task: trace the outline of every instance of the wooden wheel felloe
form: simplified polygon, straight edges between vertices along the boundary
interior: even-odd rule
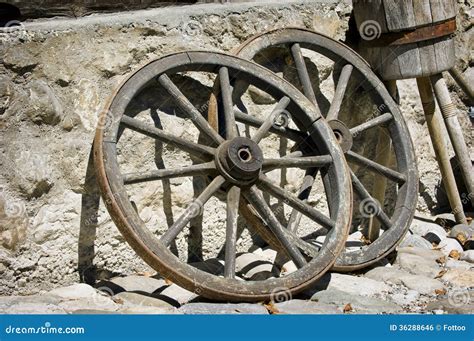
[[[350,247],[355,241],[348,242],[345,250],[339,257],[334,267],[337,271],[351,271],[365,267],[381,259],[391,252],[406,233],[413,217],[417,198],[418,186],[415,156],[409,132],[396,104],[384,86],[361,57],[344,45],[330,38],[315,32],[297,28],[287,28],[274,30],[251,38],[232,52],[242,58],[254,61],[269,68],[274,72],[285,74],[284,69],[288,67],[295,70],[296,75],[294,83],[311,101],[326,119],[333,130],[344,152],[350,167],[354,197],[354,214],[353,221],[357,222],[357,216],[368,218],[365,222],[360,247]],[[334,86],[333,97],[326,109],[322,108],[315,90],[319,90],[312,82],[305,56],[316,53],[319,59],[330,60],[340,72]],[[355,92],[354,88],[362,88],[364,93],[370,93],[371,102],[377,106],[376,114],[368,113],[364,121],[350,126],[351,116],[341,114],[343,101],[351,101],[349,91]],[[380,133],[377,149],[377,155],[365,155],[364,150],[356,147],[359,141],[376,130]],[[209,111],[209,120],[214,121],[217,115],[218,101],[212,97]],[[366,172],[370,173],[369,182],[379,177],[377,188],[370,188],[371,183],[365,183],[359,178]],[[390,187],[395,195],[391,202],[379,202],[374,198],[384,198]],[[298,221],[300,214],[295,212],[291,221]],[[302,187],[300,199],[305,200],[305,187]],[[394,165],[390,167],[385,165],[391,158]],[[243,91],[245,85],[235,87]],[[393,155],[388,154],[392,145]],[[380,235],[378,225],[383,229]],[[295,138],[286,134],[287,139]],[[369,150],[376,149],[372,145]]]
[[[333,265],[347,238],[352,198],[349,176],[343,154],[330,128],[311,103],[293,86],[259,65],[226,54],[203,52],[184,52],[170,55],[154,61],[132,74],[121,86],[102,115],[94,143],[94,156],[101,192],[109,213],[128,243],[146,262],[163,276],[184,287],[214,299],[252,301],[269,299],[275,292],[284,290],[291,294],[301,291],[320,277]],[[185,208],[164,228],[152,232],[140,216],[132,186],[146,184],[146,190],[167,180],[184,177],[203,178],[205,184]],[[170,250],[185,238],[183,231],[187,229],[191,220],[217,208],[219,200],[225,201],[225,216],[222,227],[210,224],[212,235],[224,230],[225,242],[222,246],[225,255],[224,270],[221,275],[202,270],[182,258],[179,250]],[[297,271],[262,280],[241,279],[235,268],[238,218],[244,214],[249,218],[245,226],[259,234],[295,264]],[[326,214],[274,183],[269,175],[271,170],[287,168],[319,169],[324,184],[329,212]],[[180,87],[177,79],[190,73],[198,74],[203,78],[219,80],[222,91],[219,95],[226,129],[224,135],[216,132]],[[242,81],[267,93],[278,102],[250,134],[243,134],[240,122],[258,120],[251,115],[240,112],[237,105],[241,99],[234,90],[234,85]],[[185,153],[183,160],[193,162],[186,166],[182,160],[177,165],[144,170],[145,165],[139,162],[138,170],[132,171],[131,156],[143,152],[141,147],[131,149],[132,141],[139,138],[151,138],[170,147],[171,153]],[[277,200],[301,213],[319,229],[327,230],[326,241],[319,249],[293,232],[283,227],[286,223],[268,202],[264,195]],[[297,150],[283,157],[269,157],[261,141],[276,133],[297,136],[307,147],[304,154]],[[152,111],[153,120],[129,110],[134,100],[151,87],[157,87],[165,96]],[[168,131],[159,127],[167,120],[180,120],[192,126],[199,134],[182,136],[175,133],[172,122]],[[282,125],[279,121],[283,113],[287,113],[289,122]],[[158,190],[155,195],[160,198],[164,194]],[[172,114],[167,116],[164,107]],[[212,199],[212,205],[205,205]]]

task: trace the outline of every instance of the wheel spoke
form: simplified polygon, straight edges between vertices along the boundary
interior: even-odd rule
[[[193,218],[202,214],[202,210],[204,205],[219,188],[224,184],[225,180],[222,176],[217,176],[203,191],[193,202],[192,204],[187,207],[185,211],[176,221],[166,232],[161,238],[161,241],[167,246],[171,244],[171,243],[185,227],[189,222]]]
[[[348,160],[365,167],[369,170],[376,172],[384,176],[390,180],[400,184],[406,183],[406,176],[400,173],[382,165],[366,158],[352,151],[349,151],[345,154]]]
[[[309,205],[292,194],[287,192],[278,186],[272,183],[267,176],[261,175],[257,184],[259,188],[287,204],[291,207],[299,211],[303,214],[316,222],[328,230],[333,228],[336,224],[332,220]]]
[[[205,135],[212,139],[215,143],[219,144],[223,142],[223,138],[211,127],[207,121],[201,114],[198,110],[189,100],[179,89],[165,73],[159,77],[158,81],[165,89],[171,97],[175,100],[177,105],[184,111],[188,118],[192,120],[196,127]]]
[[[227,210],[226,233],[225,256],[225,270],[224,274],[226,278],[234,278],[235,276],[236,245],[237,237],[237,223],[241,190],[238,186],[234,186],[228,191],[227,196]]]
[[[291,46],[291,51],[296,67],[301,85],[302,85],[305,96],[316,106],[318,116],[320,116],[320,110],[316,98],[313,87],[312,86],[310,77],[302,54],[300,44],[296,43]]]
[[[280,223],[269,206],[268,205],[263,198],[261,194],[255,186],[252,186],[251,188],[243,193],[246,198],[255,209],[260,216],[266,220],[267,224],[270,229],[280,242],[287,252],[290,257],[294,262],[296,266],[300,268],[307,264],[306,260],[297,247],[287,238],[284,227]]]
[[[342,69],[335,92],[334,96],[327,115],[325,120],[331,120],[338,119],[338,116],[340,109],[347,87],[351,74],[352,74],[353,66],[347,63]]]
[[[213,158],[216,150],[214,148],[191,142],[189,140],[175,136],[155,127],[142,122],[136,119],[126,116],[122,116],[121,122],[124,126],[137,132],[156,139],[168,144],[171,144],[183,150],[204,161],[208,161],[210,157]]]
[[[311,191],[311,189],[318,171],[317,169],[307,169],[305,175],[305,176],[299,190],[298,199],[299,199],[306,203]],[[291,213],[287,228],[291,232],[296,234],[302,215],[302,213],[295,209],[293,209]]]
[[[307,140],[309,136],[305,133],[294,129],[282,126],[278,126],[274,125],[276,126],[271,127],[269,131],[276,134],[294,141],[299,144],[303,144]],[[235,117],[237,121],[248,125],[256,128],[260,128],[264,124],[263,120],[256,118],[252,116],[236,110],[235,113]]]
[[[221,92],[225,118],[226,136],[228,140],[233,138],[237,136],[237,131],[234,113],[233,108],[233,104],[232,95],[233,89],[230,83],[229,74],[227,67],[221,67],[219,70],[220,90]]]
[[[206,163],[203,163],[176,169],[162,169],[145,172],[140,172],[124,174],[123,177],[124,184],[132,184],[153,181],[174,178],[183,177],[204,175],[216,169],[214,162],[210,162]]]
[[[266,119],[259,128],[255,134],[252,139],[257,145],[265,136],[275,124],[277,117],[282,114],[282,113],[286,108],[290,102],[289,98],[285,96],[281,99],[272,112]]]
[[[351,178],[353,186],[355,192],[359,197],[360,199],[365,200],[369,200],[371,205],[376,209],[374,214],[386,229],[389,229],[392,225],[389,217],[385,213],[379,203],[372,197],[364,186],[355,174],[351,170]]]
[[[328,165],[332,163],[332,157],[329,155],[324,155],[320,156],[296,157],[285,157],[277,159],[265,159],[263,163],[263,170],[268,171],[280,168],[299,168],[303,169],[308,168],[317,168],[322,167]]]
[[[392,114],[388,113],[379,116],[363,123],[355,127],[350,129],[351,134],[355,137],[364,131],[369,129],[383,124],[392,120],[393,118]]]

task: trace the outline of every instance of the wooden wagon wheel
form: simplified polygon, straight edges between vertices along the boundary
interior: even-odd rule
[[[312,104],[291,84],[257,64],[226,54],[195,51],[172,54],[151,62],[130,76],[120,87],[101,116],[101,124],[97,129],[94,145],[94,155],[100,189],[109,213],[126,240],[143,259],[163,276],[180,285],[212,299],[251,301],[268,299],[279,289],[291,294],[302,290],[315,281],[331,267],[344,247],[350,221],[349,211],[352,199],[349,173],[341,150],[330,128],[322,117],[316,113]],[[220,276],[200,269],[181,259],[170,251],[170,245],[187,226],[191,218],[201,214],[205,204],[211,197],[226,200],[225,239],[225,272]],[[145,182],[149,185],[165,179],[204,176],[208,184],[174,222],[159,236],[147,228],[130,199],[127,185]],[[254,211],[253,219],[262,222],[256,230],[285,252],[299,270],[276,278],[257,280],[239,278],[235,273],[237,217],[244,211]],[[127,146],[122,146],[123,134],[128,132],[155,139],[173,148],[186,152],[199,162],[189,166],[141,171],[125,174],[121,164],[127,162]],[[192,123],[201,136],[197,141],[181,137],[148,123],[144,119],[126,114],[131,101],[150,85],[156,86],[167,95],[167,103],[180,112],[186,122]],[[223,114],[229,128],[224,136],[219,135],[178,87],[174,77],[191,72],[218,75],[222,86]],[[330,213],[326,215],[272,182],[265,174],[269,169],[293,167],[305,168],[319,167],[326,183],[326,191],[331,192]],[[251,137],[240,136],[236,122],[240,116],[234,106],[233,84],[242,80],[261,89],[279,102]],[[267,195],[280,199],[306,216],[317,225],[329,230],[328,237],[322,248],[318,249],[284,228],[281,221],[263,198],[262,191]],[[314,148],[311,156],[303,156],[298,152],[282,159],[265,157],[259,145],[263,137],[276,132],[285,132],[297,135]],[[294,128],[274,124],[282,111],[291,113]],[[250,229],[253,220],[248,221]]]
[[[321,34],[300,28],[288,28],[274,30],[252,37],[232,52],[237,56],[253,61],[270,68],[274,73],[282,72],[281,68],[290,65],[296,69],[296,86],[319,108],[318,101],[302,51],[316,52],[320,56],[327,58],[342,68],[335,89],[333,98],[326,112],[322,112],[338,139],[351,169],[351,175],[354,194],[354,213],[364,213],[369,219],[368,226],[364,232],[365,236],[359,248],[349,247],[349,241],[344,252],[339,257],[334,267],[336,271],[353,271],[370,265],[384,257],[393,250],[405,234],[413,218],[417,199],[418,185],[416,164],[412,142],[405,122],[396,104],[384,86],[361,57],[347,46]],[[348,100],[346,92],[351,78],[370,95],[373,104],[377,106],[376,114],[366,118],[364,122],[351,127],[339,114],[343,100]],[[375,129],[384,130],[383,140],[378,142],[378,154],[374,160],[353,148],[358,139]],[[396,186],[396,200],[389,215],[384,210],[384,204],[375,199],[377,190],[384,197],[386,189],[383,184],[387,180]],[[376,177],[383,177],[382,186],[369,191],[356,174],[356,169],[368,171]],[[217,110],[219,106],[218,98],[212,94],[208,117],[211,122],[219,121]],[[390,150],[390,142],[393,146],[396,161],[395,170],[380,163],[384,159],[389,159],[391,155],[385,155],[383,150]],[[287,51],[283,61],[271,60],[271,49],[281,48]],[[291,224],[299,221],[301,215],[297,211],[292,216]],[[236,92],[244,90],[246,84],[236,85]],[[370,228],[376,229],[375,237],[370,238]],[[306,192],[303,186],[300,197],[303,201]],[[310,182],[313,174],[307,173]],[[376,224],[381,227],[381,235]],[[246,122],[252,125],[256,122]],[[286,135],[288,139],[294,138]]]

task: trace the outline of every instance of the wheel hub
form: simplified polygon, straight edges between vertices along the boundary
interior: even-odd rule
[[[353,138],[351,133],[349,129],[342,121],[336,120],[329,120],[328,123],[332,130],[340,146],[344,153],[345,153],[351,149],[353,145]]]
[[[262,168],[263,162],[263,154],[259,146],[255,142],[248,138],[242,137],[237,137],[233,139],[225,142],[218,148],[215,159],[218,171],[230,181],[239,184],[252,184],[258,177]]]

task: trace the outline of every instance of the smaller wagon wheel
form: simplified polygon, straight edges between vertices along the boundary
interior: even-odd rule
[[[235,55],[259,63],[289,80],[306,95],[326,119],[333,130],[344,152],[350,168],[354,197],[354,208],[352,233],[356,229],[361,216],[365,224],[364,228],[354,234],[362,236],[356,240],[348,240],[345,251],[340,255],[334,267],[338,271],[353,271],[367,266],[383,258],[393,250],[405,234],[413,218],[418,191],[417,171],[413,145],[405,122],[396,104],[383,85],[363,59],[355,52],[343,44],[321,34],[300,28],[278,29],[254,36],[233,51]],[[306,60],[306,55],[340,67],[339,77],[335,81],[333,98],[323,107],[320,99],[325,97],[313,83],[311,71],[317,74],[318,68],[310,70]],[[349,90],[352,81],[357,81],[357,87],[369,94],[373,105],[377,108],[373,113],[369,112],[362,122],[352,122],[354,114],[343,117],[340,113],[344,101],[351,101]],[[360,147],[361,140],[378,130],[387,146],[382,146],[375,157]],[[373,192],[380,191],[384,197],[389,190],[384,188],[370,188],[376,176],[383,178],[396,194],[391,203],[378,203]],[[217,96],[212,95],[208,115],[210,122],[219,122],[218,112],[219,102]],[[377,156],[382,159],[392,157],[394,165],[389,167],[377,161]],[[370,228],[377,224],[382,229],[370,240]],[[289,228],[300,220],[301,214],[295,211],[292,217]],[[286,78],[284,68],[291,68],[295,75],[293,79]],[[236,92],[243,92],[247,84],[236,84]],[[307,186],[302,186],[300,197],[304,201]],[[366,173],[371,173],[369,180],[360,179]],[[387,155],[391,144],[395,155]],[[313,174],[307,173],[308,178],[318,173],[316,169]],[[291,140],[292,136],[281,134]]]
[[[94,143],[94,157],[102,196],[111,217],[131,247],[153,268],[166,278],[188,289],[213,299],[247,301],[266,300],[281,289],[292,295],[306,288],[331,268],[347,237],[350,218],[348,214],[352,200],[349,174],[340,148],[330,128],[321,116],[315,113],[313,105],[290,84],[259,65],[224,54],[198,51],[173,54],[153,61],[130,76],[120,87],[101,116]],[[251,230],[256,220],[260,222],[255,230],[293,261],[298,270],[280,276],[263,279],[241,278],[236,272],[237,221],[242,212],[253,211],[246,226]],[[185,177],[204,179],[205,184],[196,196],[180,213],[178,218],[152,232],[140,214],[140,194],[167,180],[178,180]],[[186,240],[185,230],[190,226],[191,220],[217,208],[221,201],[225,202],[222,229],[213,221],[207,227],[213,237],[224,230],[225,244],[221,247],[225,252],[224,272],[219,274],[198,267],[181,258],[179,246]],[[325,191],[331,193],[330,211],[325,214],[274,183],[266,174],[269,170],[293,167],[304,169],[319,167],[325,182]],[[193,72],[202,78],[219,76],[222,89],[223,114],[228,128],[224,137],[217,133],[178,85],[177,79]],[[252,136],[240,136],[237,122],[236,98],[233,94],[233,83],[244,81],[271,95],[278,102]],[[329,231],[324,245],[319,249],[284,228],[284,222],[263,197],[268,195],[281,201],[300,212],[317,226]],[[267,158],[259,142],[271,135],[282,131],[297,135],[314,148],[307,157],[298,152],[284,158]],[[136,142],[139,138],[158,141],[168,148],[162,153],[172,155],[183,153],[187,156],[179,160],[178,166],[143,170],[151,154],[145,154],[144,162],[132,160],[146,148]],[[152,118],[128,111],[136,98],[151,87],[156,98],[159,90],[166,95],[158,101],[159,108],[152,110]],[[188,123],[197,133],[196,141],[182,136],[190,133],[190,129],[176,134],[177,124],[167,124],[168,129],[160,128],[164,123],[175,120]],[[275,124],[283,111],[291,114],[291,128],[287,125]],[[154,192],[154,196],[161,198],[166,194],[161,189]],[[132,185],[140,185],[140,192],[132,192]],[[130,171],[133,162],[139,171]],[[192,160],[192,165],[185,165],[183,160]],[[164,115],[165,106],[172,114]],[[176,241],[178,250],[171,250]],[[196,93],[198,88],[192,87],[192,93]],[[212,83],[206,98],[210,96]]]

